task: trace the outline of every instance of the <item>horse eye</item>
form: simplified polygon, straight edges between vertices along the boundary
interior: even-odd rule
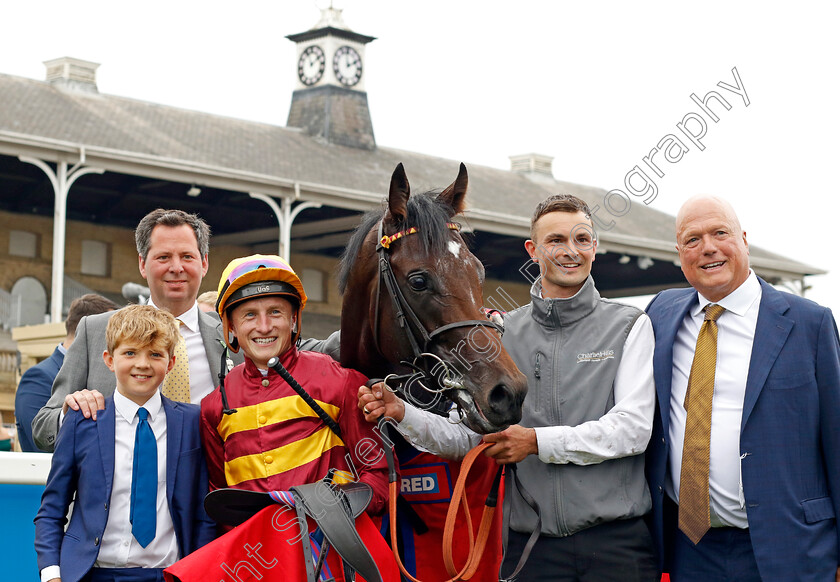
[[[428,285],[428,282],[426,276],[422,274],[416,274],[408,276],[408,283],[412,290],[417,291],[422,291],[426,289]]]

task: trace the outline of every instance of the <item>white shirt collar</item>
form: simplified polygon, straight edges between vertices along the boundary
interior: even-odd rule
[[[748,310],[752,305],[761,295],[761,286],[754,272],[750,270],[748,277],[738,288],[719,301],[715,302],[710,301],[698,292],[698,303],[691,310],[691,315],[697,317],[708,304],[715,303],[722,306],[728,311],[742,317],[746,314]]]
[[[129,424],[132,423],[140,406],[116,390],[113,396],[115,409]],[[149,412],[150,421],[153,421],[161,410],[162,406],[160,391],[156,391],[142,406]]]
[[[175,316],[190,332],[198,332],[198,307],[197,302],[194,302],[193,306],[183,313]],[[148,305],[158,308],[149,298]]]

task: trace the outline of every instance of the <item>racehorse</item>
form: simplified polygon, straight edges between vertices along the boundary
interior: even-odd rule
[[[386,211],[367,214],[351,238],[341,264],[339,286],[344,295],[341,322],[341,363],[401,389],[404,397],[419,403],[440,405],[443,396],[460,410],[462,420],[477,433],[496,432],[520,420],[527,382],[500,343],[501,326],[489,320],[482,309],[483,266],[468,249],[453,218],[464,211],[468,174],[462,163],[456,180],[441,192],[411,196],[408,180],[400,163],[392,175]],[[463,463],[474,467],[472,474],[457,463],[413,450],[391,433],[398,445],[404,504],[397,505],[396,474],[390,484],[393,504],[388,507],[395,521],[390,522],[392,546],[402,550],[401,563],[425,579],[440,580],[455,575],[454,561],[466,562],[456,579],[496,579],[501,559],[501,512],[483,512],[485,498],[492,497],[494,507],[500,476],[495,462],[474,449]],[[347,562],[370,566],[372,558],[348,540],[344,513],[327,504],[319,491],[334,489],[320,482],[291,488],[301,530],[306,535],[306,514],[315,519],[325,537]],[[278,501],[273,494],[227,489],[214,491],[207,511],[224,524],[237,525]],[[471,507],[468,515],[443,552],[443,527],[450,499]],[[341,438],[331,417],[299,387],[295,390],[322,420]],[[321,568],[307,552],[307,580],[314,580]],[[458,481],[469,493],[453,494],[455,479],[469,472],[469,478]],[[352,497],[342,488],[340,497],[346,497],[352,510]],[[349,513],[352,518],[365,508],[363,504]],[[488,560],[479,560],[486,542]],[[297,383],[291,376],[282,376],[294,388]],[[247,529],[234,529],[244,535],[254,533]],[[206,559],[203,554],[196,562],[203,566]],[[472,530],[480,531],[474,544]],[[379,576],[375,564],[369,570]]]
[[[481,435],[499,431],[519,421],[528,382],[501,345],[501,326],[488,320],[482,308],[483,265],[469,250],[453,218],[464,211],[468,182],[467,169],[462,163],[456,180],[438,194],[428,192],[412,196],[404,168],[398,164],[391,178],[386,210],[367,213],[349,241],[339,269],[339,288],[343,295],[340,356],[342,365],[362,372],[371,378],[385,378],[387,386],[398,385],[401,397],[446,416],[451,401],[459,410],[462,422]],[[492,517],[491,534],[487,543],[488,559],[479,561],[480,551],[475,552],[462,527],[447,558],[439,557],[443,544],[444,516],[453,498],[453,485],[460,473],[460,463],[417,451],[396,438],[402,480],[401,497],[409,502],[390,509],[398,516],[399,545],[406,567],[422,578],[443,580],[453,575],[453,553],[477,579],[496,579],[501,559],[501,514]],[[464,504],[470,506],[472,529],[480,530],[480,519],[489,489],[494,497],[498,482],[492,485],[498,468],[493,460],[479,454],[467,482]],[[425,485],[418,491],[411,488],[418,483]]]
[[[339,269],[339,288],[343,295],[341,322],[341,364],[375,378],[408,371],[411,381],[409,399],[421,402],[426,394],[441,394],[456,404],[466,425],[478,433],[485,434],[499,431],[519,421],[528,382],[502,346],[498,326],[487,319],[482,309],[483,265],[469,250],[452,218],[464,211],[468,182],[467,169],[462,163],[456,180],[437,195],[431,192],[413,196],[403,167],[400,163],[392,174],[386,210],[366,213],[348,244]]]

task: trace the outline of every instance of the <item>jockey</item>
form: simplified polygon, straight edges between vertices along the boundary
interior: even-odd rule
[[[207,458],[211,489],[230,487],[259,491],[284,490],[293,485],[314,482],[325,477],[331,469],[356,476],[355,480],[369,484],[373,490],[373,498],[368,508],[370,515],[381,515],[387,502],[387,468],[382,454],[375,463],[356,457],[356,443],[368,439],[379,442],[356,408],[355,389],[368,380],[359,373],[344,368],[326,355],[299,351],[295,345],[300,334],[301,317],[307,298],[299,278],[288,264],[277,256],[254,255],[232,261],[223,272],[218,291],[217,308],[229,350],[245,352],[245,362],[231,370],[224,382],[228,409],[237,409],[233,414],[223,414],[222,390],[216,391],[201,402],[202,434]],[[308,393],[329,413],[342,429],[343,443],[313,412],[267,362],[275,356]]]
[[[301,315],[307,300],[303,285],[293,269],[279,256],[255,255],[232,260],[221,276],[216,307],[228,349],[244,351],[245,361],[231,370],[218,388],[201,402],[201,432],[208,468],[210,489],[233,488],[263,492],[285,491],[293,487],[329,478],[334,483],[357,481],[369,485],[373,495],[366,511],[371,517],[380,515],[386,510],[388,490],[387,466],[380,442],[356,406],[356,390],[368,379],[354,370],[345,369],[327,355],[299,350],[296,345],[301,330]],[[257,570],[257,564],[285,563],[270,560],[293,547],[301,555],[301,546],[293,543],[300,529],[289,529],[274,518],[268,531],[283,542],[267,541],[262,532],[253,543],[238,540],[221,551],[251,548],[242,558]],[[268,363],[276,358],[340,430],[332,429],[300,395]],[[364,513],[355,521],[363,540],[379,564],[380,558],[370,544],[389,549]],[[364,519],[378,540],[367,540],[359,524]],[[273,554],[264,549],[257,563],[255,545],[271,545]],[[220,542],[251,524],[250,520],[213,543]],[[237,555],[222,564],[240,563]],[[202,576],[216,575],[204,570]]]

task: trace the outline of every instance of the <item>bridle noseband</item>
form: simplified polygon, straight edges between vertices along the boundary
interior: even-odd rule
[[[414,362],[403,361],[399,362],[424,375],[424,382],[420,383],[427,392],[438,393],[453,389],[465,389],[462,383],[452,371],[451,365],[429,351],[434,342],[443,334],[456,328],[479,326],[488,327],[502,333],[504,328],[488,319],[482,320],[467,320],[444,324],[429,333],[407,301],[398,284],[391,265],[389,252],[392,244],[402,238],[418,232],[418,227],[411,227],[391,235],[384,235],[384,221],[380,220],[378,227],[376,251],[378,255],[379,271],[376,295],[374,321],[374,343],[378,352],[382,354],[379,341],[380,313],[379,303],[383,280],[393,305],[396,319],[408,338],[414,357]],[[436,376],[431,374],[431,370],[420,364],[430,358],[438,363],[432,369],[440,365],[444,374]],[[452,230],[460,231],[460,224],[447,221],[447,227]],[[386,387],[388,379],[393,378],[398,381],[408,378],[391,374],[386,379]],[[437,413],[448,417],[448,412],[432,410]],[[393,391],[401,392],[400,388],[387,387]],[[430,389],[427,384],[436,387]]]

